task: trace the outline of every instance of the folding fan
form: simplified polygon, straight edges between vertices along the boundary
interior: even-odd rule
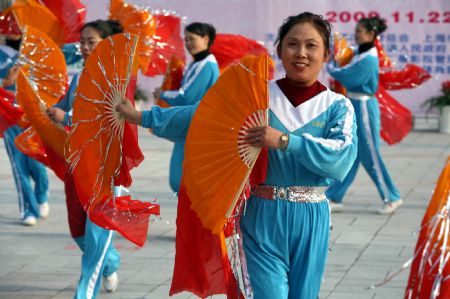
[[[123,26],[125,32],[139,35],[139,40],[137,49],[137,53],[139,58],[139,66],[143,74],[147,72],[152,55],[153,49],[153,36],[155,35],[156,27],[156,20],[148,10],[126,3],[122,0],[111,0],[109,18],[112,19],[119,20]]]
[[[192,208],[200,218],[204,227],[215,233],[221,232],[225,223],[241,193],[261,148],[249,146],[245,139],[246,130],[251,127],[267,125],[268,94],[269,60],[267,55],[243,57],[240,64],[231,66],[207,93],[201,102],[192,120],[185,145],[184,176],[188,194],[192,201]]]
[[[23,71],[20,71],[16,82],[17,86],[17,93],[16,97],[18,102],[24,111],[33,128],[38,132],[47,156],[48,163],[43,162],[50,167],[61,180],[64,180],[66,164],[64,158],[64,147],[67,137],[67,133],[64,127],[51,121],[46,114],[46,110],[48,107],[40,96],[39,92],[36,91],[36,86],[30,79],[26,77]],[[29,148],[28,153],[37,153]],[[22,151],[26,153],[28,151],[24,149]],[[22,145],[28,145],[23,143],[22,143]]]
[[[15,19],[14,15],[10,12],[9,12],[4,11],[0,13],[0,34],[5,35],[16,35],[20,36],[21,32],[19,27]]]
[[[39,94],[40,99],[49,107],[56,103],[65,95],[67,86],[67,72],[65,60],[63,53],[53,40],[49,38],[46,34],[30,26],[24,26],[23,31],[23,36],[19,54],[17,64],[22,66],[22,70],[24,73],[34,85],[36,90]]]
[[[167,68],[161,87],[162,91],[171,90],[176,90],[180,88],[184,70],[185,64],[183,60],[173,55],[168,63]],[[161,107],[171,107],[165,100],[158,99],[156,104]]]
[[[216,58],[218,62],[220,70],[222,71],[229,65],[234,62],[238,62],[243,56],[249,55],[253,55],[268,54],[267,49],[261,44],[254,40],[248,38],[241,35],[233,34],[217,34],[213,44],[210,49],[210,51]]]
[[[144,75],[151,76],[161,75],[165,73],[169,61],[172,56],[176,56],[184,62],[186,60],[183,40],[181,36],[181,24],[182,22],[181,17],[173,13],[167,12],[163,12],[159,14],[153,14],[156,21],[156,31],[152,38],[151,44],[153,49],[148,69]]]
[[[131,127],[115,110],[116,105],[125,99],[129,83],[136,79],[138,68],[138,60],[136,54],[139,36],[127,33],[113,36],[101,41],[87,59],[76,92],[73,109],[73,126],[70,133],[66,155],[79,199],[84,208],[93,222],[105,228],[117,230],[131,241],[140,246],[144,244],[147,234],[149,215],[159,213],[158,206],[147,202],[141,202],[129,199],[121,200],[114,197],[113,186],[118,184],[125,185],[119,178],[123,177],[130,178],[128,172],[132,166],[138,165],[143,158],[133,134]],[[134,104],[130,95],[128,99]],[[128,186],[132,181],[127,181]],[[121,172],[127,172],[124,176]]]
[[[62,1],[48,0],[38,0],[41,2],[52,12],[61,24],[64,34],[64,43],[70,43],[79,42],[80,36],[80,30],[85,22],[86,13],[86,9],[84,5],[78,0],[66,0]]]
[[[450,264],[448,258],[450,254],[450,167],[450,157],[448,157],[435,188],[432,198],[424,215],[421,226],[420,233],[415,250],[408,282],[405,292],[404,298],[416,299],[429,298],[439,299],[450,298],[450,280],[447,279],[450,275]]]
[[[48,35],[56,44],[61,45],[64,43],[64,32],[61,25],[55,15],[45,6],[34,0],[16,0],[11,7],[4,11],[4,14],[12,13],[14,16],[16,21],[21,29],[26,25],[34,27]]]

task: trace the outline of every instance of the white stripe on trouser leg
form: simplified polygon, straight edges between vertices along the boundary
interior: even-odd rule
[[[13,171],[13,174],[15,178],[15,182],[18,189],[19,205],[20,218],[23,219],[25,216],[25,201],[23,193],[23,189],[21,183],[20,175],[14,159],[14,155],[13,150],[10,145],[8,141],[5,139],[5,143],[7,151],[8,154],[10,159]]]
[[[375,171],[379,179],[379,183],[381,184],[381,187],[384,192],[384,196],[383,201],[388,202],[389,191],[385,182],[378,158],[371,129],[368,111],[367,106],[368,101],[361,101],[362,113],[363,124],[363,128],[365,129],[370,152],[374,165]]]
[[[107,241],[103,249],[103,251],[101,257],[96,265],[95,270],[90,279],[88,284],[87,293],[86,295],[88,299],[91,299],[93,296],[96,283],[100,274],[101,267],[105,258],[106,253],[111,243],[111,242],[113,231],[109,231],[109,233]]]

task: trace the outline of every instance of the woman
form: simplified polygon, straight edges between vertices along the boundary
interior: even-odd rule
[[[162,99],[172,106],[180,106],[193,105],[200,101],[208,90],[216,81],[219,75],[219,70],[217,62],[214,56],[209,50],[214,41],[216,33],[215,29],[212,25],[204,23],[192,23],[185,27],[185,44],[186,48],[193,58],[193,62],[189,64],[184,72],[180,89],[169,91],[161,91],[160,87],[154,91],[153,95],[155,99]],[[175,143],[171,158],[170,167],[169,182],[171,187],[174,192],[178,192],[180,186],[182,170],[182,165],[184,157],[184,142],[180,141]]]
[[[354,122],[353,107],[348,99],[329,90],[316,80],[330,52],[330,24],[320,16],[307,12],[287,18],[279,30],[277,41],[277,52],[287,76],[279,81],[269,83],[269,126],[250,129],[247,135],[248,142],[255,147],[267,147],[269,151],[267,174],[265,183],[253,189],[240,223],[243,235],[243,241],[250,281],[256,298],[317,298],[324,270],[328,247],[329,227],[329,207],[323,189],[334,179],[343,180],[356,156],[356,127]],[[167,138],[180,138],[186,135],[190,120],[197,106],[164,109],[156,107],[142,113],[135,110],[127,101],[116,108],[128,121],[152,128],[155,134]]]
[[[375,184],[379,194],[384,203],[382,208],[377,211],[381,214],[392,214],[403,202],[400,198],[400,194],[393,182],[382,159],[380,151],[380,111],[378,102],[374,95],[377,91],[379,78],[379,61],[376,48],[374,46],[374,41],[387,27],[384,20],[375,17],[362,19],[358,21],[355,32],[355,39],[358,46],[357,51],[349,64],[341,68],[332,63],[328,64],[328,70],[331,76],[341,83],[348,90],[348,95],[355,109],[355,113],[358,126],[357,132],[358,140],[358,155],[349,173],[342,182],[335,182],[326,192],[332,211],[340,211],[343,207],[342,201],[345,194],[355,177],[361,162]]]
[[[10,161],[18,195],[21,223],[26,226],[35,226],[38,218],[45,218],[49,216],[48,192],[49,183],[47,172],[44,165],[19,151],[14,142],[15,138],[24,131],[17,124],[5,130],[3,138]],[[6,45],[0,46],[0,78],[2,78],[2,86],[6,89],[15,92],[15,82],[19,73],[20,67],[14,64],[20,47],[21,39],[13,38],[15,39],[6,38]]]
[[[120,264],[120,256],[118,252],[112,244],[113,235],[113,231],[104,229],[90,221],[80,203],[73,185],[73,180],[71,175],[67,172],[65,180],[66,203],[68,211],[68,217],[71,234],[77,244],[83,252],[82,261],[82,273],[76,291],[75,298],[95,298],[100,290],[101,276],[104,277],[104,287],[107,292],[113,292],[117,289],[118,283],[118,277],[116,272]],[[87,23],[81,28],[80,43],[80,48],[84,61],[90,55],[98,43],[109,36],[123,32],[122,26],[117,21],[107,20],[109,21],[98,20]],[[55,122],[61,123],[65,125],[71,125],[72,113],[72,108],[75,95],[75,92],[81,72],[73,77],[68,92],[64,99],[47,111],[48,116]]]

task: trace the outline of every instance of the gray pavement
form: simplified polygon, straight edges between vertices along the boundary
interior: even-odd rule
[[[408,275],[408,268],[383,286],[373,289],[368,287],[380,282],[398,269],[412,255],[417,237],[415,233],[432,193],[433,186],[450,151],[450,136],[429,132],[416,132],[411,133],[402,143],[394,146],[383,145],[382,152],[389,170],[400,190],[405,203],[393,216],[381,216],[373,213],[381,204],[374,186],[364,170],[360,171],[345,200],[345,212],[332,215],[334,227],[325,278],[320,297],[333,299],[402,298]],[[39,221],[35,227],[24,227],[19,224],[17,197],[9,163],[3,142],[0,143],[0,298],[30,299],[59,298],[72,298],[79,275],[81,254],[69,235],[66,214],[63,184],[50,172],[50,200],[51,210],[49,219]],[[142,248],[138,248],[120,236],[116,237],[115,243],[122,255],[122,264],[119,272],[120,280],[119,290],[112,294],[101,292],[98,298],[168,298],[174,257],[175,223],[177,202],[172,196],[168,183],[168,166],[172,144],[150,135],[144,130],[140,130],[141,147],[146,158],[140,167],[133,172],[134,184],[132,189],[137,197],[143,200],[157,200],[161,205],[162,219],[151,222],[146,245]],[[184,293],[173,298],[196,298],[188,293]]]

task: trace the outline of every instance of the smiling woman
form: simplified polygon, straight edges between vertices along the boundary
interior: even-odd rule
[[[254,298],[317,298],[327,257],[329,230],[329,207],[323,190],[335,179],[342,180],[349,170],[356,156],[357,149],[356,130],[353,107],[348,99],[328,89],[316,79],[330,51],[330,25],[321,16],[306,12],[287,18],[279,30],[276,44],[278,53],[286,73],[286,77],[259,87],[254,84],[238,80],[242,94],[239,102],[252,101],[243,91],[250,89],[268,89],[268,124],[244,129],[242,134],[249,146],[262,150],[251,176],[258,177],[258,183],[251,181],[251,196],[246,202],[245,214],[240,215],[239,231],[245,257],[240,264],[248,274],[251,287],[244,283],[245,292],[253,290]],[[191,234],[190,248],[207,248],[209,261],[205,262],[205,255],[191,249],[189,261],[184,260],[184,267],[180,267],[180,261],[176,259],[174,277],[178,277],[177,291],[186,290],[206,296],[223,293],[227,285],[223,278],[219,284],[209,284],[203,289],[192,288],[192,281],[201,286],[206,275],[211,280],[220,273],[227,273],[227,266],[210,266],[220,264],[215,258],[223,254],[216,244],[209,244],[203,239],[195,238],[196,234]],[[192,119],[203,109],[196,110],[198,105],[168,108],[153,107],[150,111],[138,112],[126,101],[115,108],[129,121],[152,129],[155,135],[169,139],[185,139]],[[190,222],[188,227],[181,225],[177,226],[177,250],[183,248],[182,237],[196,229],[195,224]],[[225,94],[224,78],[228,75],[226,70],[211,90],[211,94]],[[183,207],[189,206],[181,195],[177,215],[182,215]],[[210,107],[209,99],[208,94],[199,107]],[[229,288],[228,296],[235,296],[236,288]],[[232,111],[223,108],[222,115],[232,115]],[[205,142],[204,147],[205,154],[211,149]],[[231,183],[218,189],[232,189]],[[227,131],[235,129],[224,125],[222,130]],[[214,144],[223,142],[219,134]],[[223,164],[230,163],[224,154]],[[194,182],[185,189],[196,188]],[[236,146],[243,140],[237,138]],[[184,286],[180,277],[184,277]]]

